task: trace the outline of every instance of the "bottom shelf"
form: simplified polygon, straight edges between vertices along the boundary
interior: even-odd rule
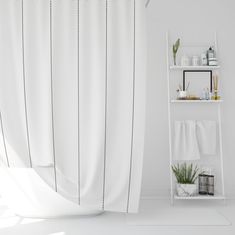
[[[200,195],[181,197],[176,195],[175,194],[174,199],[179,200],[222,200],[226,199],[226,197],[222,195],[216,195],[212,196],[208,195]]]

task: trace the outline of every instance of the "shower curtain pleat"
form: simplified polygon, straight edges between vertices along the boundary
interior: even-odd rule
[[[145,103],[146,81],[146,72],[147,50],[146,46],[147,44],[145,35],[147,34],[146,30],[145,19],[145,9],[142,1],[136,1],[135,12],[135,62],[134,67],[135,71],[134,94],[134,104],[133,115],[134,119],[133,126],[133,134],[132,155],[132,159],[130,177],[129,197],[129,201],[127,207],[127,212],[137,212],[138,210],[139,201],[141,190],[142,169],[143,163],[144,144],[145,122]]]
[[[26,130],[24,99],[24,91],[22,62],[22,20],[21,1],[14,1],[10,0],[8,1],[1,1],[0,13],[1,29],[1,51],[1,66],[0,70],[1,76],[0,75],[1,84],[0,89],[1,97],[0,101],[2,117],[2,121],[4,126],[6,144],[9,160],[9,165],[12,167],[30,167],[28,148]]]
[[[47,18],[49,17],[49,11],[43,10],[48,6],[45,1],[34,1],[24,0],[24,38],[25,70],[26,98],[27,110],[30,144],[32,162],[34,166],[49,166],[53,163],[51,145],[52,145],[51,126],[51,122],[47,114],[51,112],[51,106],[49,102],[50,94],[50,69],[49,52],[50,54],[49,45],[49,26]]]
[[[32,167],[58,193],[77,204],[94,209],[123,212],[137,212],[140,196],[144,142],[145,72],[145,55],[144,6],[145,2],[141,0],[34,0],[5,0],[0,2],[0,47],[1,51],[0,60],[0,128],[0,156],[2,165],[13,167]]]
[[[109,2],[108,11],[108,93],[107,102],[108,106],[107,121],[107,138],[106,153],[107,157],[106,162],[105,197],[104,204],[107,210],[111,209],[125,211],[127,207],[129,171],[130,167],[131,147],[132,130],[133,82],[133,44],[134,40],[133,33],[133,1],[129,1],[125,4],[121,1],[114,1]]]
[[[0,153],[1,153],[0,157],[1,161],[0,159],[0,165],[2,162],[3,166],[5,166],[10,167],[9,162],[8,153],[6,147],[6,142],[4,130],[3,125],[2,116],[0,111],[0,124],[1,130],[0,145]]]
[[[53,104],[53,111],[55,151],[57,186],[58,192],[66,196],[72,200],[77,201],[77,182],[78,150],[77,146],[78,142],[78,121],[77,123],[78,116],[77,81],[78,83],[77,64],[77,2],[75,1],[52,1],[52,68]]]
[[[105,118],[105,84],[106,80],[105,73],[106,66],[105,49],[106,42],[105,35],[105,24],[106,1],[93,0],[95,1],[81,1],[80,6],[80,29],[79,33],[80,43],[79,51],[80,59],[80,72],[79,76],[80,86],[80,104],[79,108],[80,120],[80,162],[81,166],[80,171],[80,187],[81,204],[98,208],[102,208],[103,186],[103,164],[104,152]]]

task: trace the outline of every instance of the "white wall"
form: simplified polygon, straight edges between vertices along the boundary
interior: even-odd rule
[[[167,95],[166,72],[166,40],[165,35],[167,30],[176,37],[189,40],[199,41],[212,36],[215,30],[218,32],[218,40],[220,63],[222,67],[221,74],[223,97],[224,101],[222,110],[223,114],[222,118],[223,124],[225,176],[225,188],[227,195],[231,197],[235,196],[235,74],[234,70],[235,66],[235,0],[230,0],[151,0],[147,13],[148,48],[149,46],[148,63],[147,92],[147,108],[146,131],[145,158],[144,164],[142,194],[144,196],[153,196],[162,197],[169,196],[170,183],[169,176],[169,160],[167,110]]]

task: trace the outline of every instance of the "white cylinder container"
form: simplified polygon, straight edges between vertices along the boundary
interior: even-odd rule
[[[188,56],[187,55],[183,55],[181,58],[181,66],[190,66],[190,61]]]
[[[198,56],[193,56],[192,59],[192,66],[199,66],[200,64],[200,60]]]

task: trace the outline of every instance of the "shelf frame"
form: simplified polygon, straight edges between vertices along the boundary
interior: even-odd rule
[[[170,186],[171,202],[172,206],[174,202],[174,193],[173,184],[174,186],[173,179],[173,173],[171,167],[173,162],[172,153],[172,143],[171,138],[172,134],[171,127],[171,113],[170,96],[171,96],[169,86],[170,88],[170,78],[169,61],[169,35],[167,31],[166,35],[167,47],[166,46],[167,58],[167,83],[168,91],[167,89],[168,103],[168,132],[169,138],[168,136],[169,150],[169,162],[170,182]]]
[[[182,72],[185,70],[190,71],[194,71],[196,72],[209,70],[210,72],[220,69],[220,65],[214,66],[174,66],[170,65],[170,48],[171,46],[169,42],[169,34],[167,31],[166,35],[167,47],[166,46],[167,62],[167,84],[168,92],[167,90],[168,100],[168,131],[169,139],[168,137],[169,143],[169,166],[170,182],[171,204],[173,205],[175,200],[226,200],[225,192],[224,177],[223,149],[222,127],[221,112],[221,104],[224,100],[180,100],[172,99],[171,94],[170,84],[171,80],[171,73],[179,71]],[[175,195],[174,184],[175,186],[173,173],[171,169],[172,164],[174,163],[173,159],[172,150],[172,124],[173,122],[171,106],[173,104],[180,104],[178,103],[185,104],[215,104],[217,109],[218,126],[219,142],[219,163],[221,182],[221,187],[219,191],[220,193],[215,194],[215,196],[209,196],[199,195],[192,197],[179,197]],[[215,31],[214,41],[215,40],[214,44],[216,52],[218,58],[218,52],[217,35]]]

